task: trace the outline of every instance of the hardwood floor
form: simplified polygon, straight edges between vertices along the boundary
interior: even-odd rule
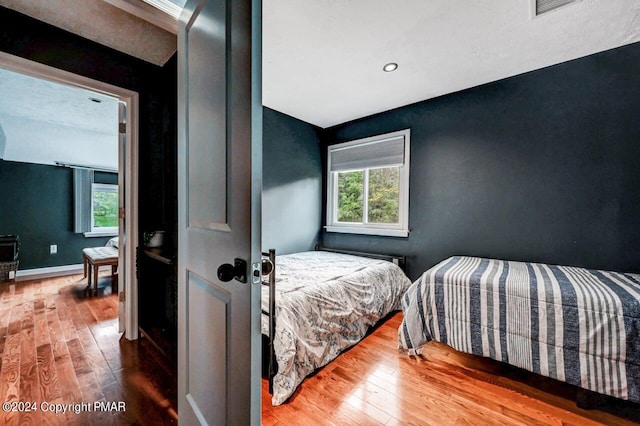
[[[88,297],[84,291],[86,280],[80,275],[38,281],[0,284],[0,399],[4,402],[36,402],[37,411],[0,412],[0,425],[41,425],[160,425],[177,423],[176,378],[172,368],[148,341],[131,342],[121,339],[117,329],[117,296],[110,294],[110,286],[102,278],[98,297]],[[396,331],[403,314],[397,312],[360,343],[305,381],[286,404],[272,408],[265,379],[262,384],[262,417],[264,425],[326,424],[349,425],[394,425],[398,424],[435,425],[557,424],[578,425],[640,425],[640,409],[635,404],[616,404],[607,410],[579,410],[574,402],[575,388],[493,362],[455,352],[443,345],[429,344],[423,357],[409,357],[396,349]],[[94,406],[95,401],[104,403],[124,401],[126,411],[101,411]],[[58,404],[80,412],[53,413],[43,411],[43,403]]]
[[[262,384],[262,419],[264,425],[323,424],[350,425],[535,425],[637,425],[640,420],[640,405],[614,402],[606,410],[614,412],[578,409],[574,401],[576,388],[491,361],[456,352],[442,344],[432,343],[426,346],[423,357],[410,357],[396,349],[397,330],[402,318],[402,313],[396,313],[362,341],[311,377],[306,379],[286,404],[272,407],[266,379]]]
[[[6,404],[0,412],[0,425],[120,425],[125,424],[152,425],[177,424],[176,379],[172,367],[143,339],[137,342],[121,340],[117,328],[117,294],[111,294],[109,277],[101,277],[99,295],[90,298],[84,290],[86,281],[81,274],[44,280],[0,283],[0,398],[2,403],[9,402],[13,411],[6,412]],[[17,402],[30,402],[38,411],[25,411],[25,407]],[[54,413],[50,410],[68,408],[66,413]]]

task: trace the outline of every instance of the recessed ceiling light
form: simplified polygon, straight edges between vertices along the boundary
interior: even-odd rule
[[[384,65],[383,70],[386,72],[390,72],[395,71],[398,67],[398,65],[399,64],[391,62],[393,63],[388,63]]]
[[[94,102],[97,103],[102,103],[102,100],[94,97],[90,97],[89,99]]]

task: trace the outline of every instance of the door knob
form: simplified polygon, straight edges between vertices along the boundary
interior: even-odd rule
[[[217,270],[217,275],[219,280],[223,282],[228,282],[235,278],[238,282],[246,283],[247,281],[246,273],[247,269],[247,262],[241,259],[236,258],[233,265],[228,263],[220,265]]]

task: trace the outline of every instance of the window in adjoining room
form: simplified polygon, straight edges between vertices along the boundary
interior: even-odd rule
[[[328,153],[327,218],[327,231],[376,235],[407,237],[408,230],[410,129],[329,146]]]
[[[118,185],[106,184],[93,183],[92,187],[91,208],[91,233],[118,234],[118,209],[119,205],[118,192]]]
[[[85,168],[74,168],[73,174],[74,196],[74,232],[81,233],[86,237],[95,237],[114,236],[118,235],[119,204],[118,185],[114,184],[94,183],[94,170]]]

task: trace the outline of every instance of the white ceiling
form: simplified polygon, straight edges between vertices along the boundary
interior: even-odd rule
[[[640,41],[640,0],[583,0],[533,19],[530,14],[531,0],[337,0],[263,0],[263,104],[271,108],[324,128],[390,109],[490,82],[634,42]],[[381,69],[387,61],[400,64],[396,72],[386,73]]]
[[[263,105],[324,128],[373,114],[635,42],[640,41],[640,0],[583,0],[536,18],[531,19],[531,0],[314,0],[263,0]],[[48,164],[57,161],[97,164],[81,154],[89,152],[104,166],[114,166],[117,161],[117,149],[112,149],[118,119],[102,121],[102,114],[117,116],[117,101],[94,104],[87,93],[66,87],[54,89],[50,82],[29,82],[27,78],[2,72],[0,76],[0,158],[4,147],[4,158],[20,161],[22,151],[29,150],[40,157],[29,160]],[[87,38],[86,25],[95,26],[94,15],[109,20],[101,27],[114,29],[114,6],[128,13],[135,9],[136,19],[170,28],[165,18],[150,17],[141,0],[103,0],[107,13],[91,13],[85,0],[0,0],[0,4],[31,14],[46,21],[52,10],[64,10],[66,5],[77,3],[72,12],[57,16],[53,23]],[[102,43],[146,60],[143,55],[129,52],[135,33],[120,25],[117,37]],[[175,46],[175,36],[163,30],[160,46]],[[148,35],[141,45],[142,51],[163,50],[149,48],[156,40]],[[386,62],[398,62],[399,69],[386,74],[381,69]]]

